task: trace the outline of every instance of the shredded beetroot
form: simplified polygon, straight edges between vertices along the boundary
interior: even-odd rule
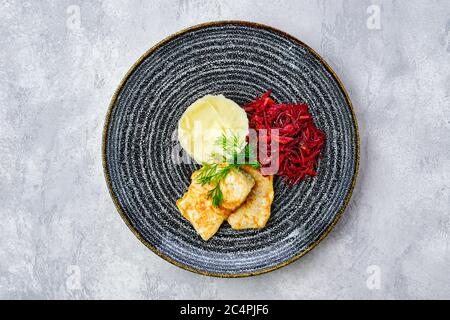
[[[267,136],[263,136],[258,132],[259,140],[264,139],[269,145],[271,138],[271,129],[279,129],[279,134],[277,138],[279,143],[278,155],[279,167],[277,175],[282,176],[286,182],[293,185],[303,180],[307,175],[312,176],[316,176],[317,162],[326,138],[325,133],[316,127],[312,117],[308,110],[308,105],[303,103],[297,104],[277,104],[270,98],[271,90],[269,90],[260,97],[256,97],[255,100],[245,105],[244,109],[247,113],[249,120],[249,127],[258,131],[262,129],[267,129]],[[259,159],[263,166],[271,160],[265,159]],[[270,149],[268,152],[270,157]]]

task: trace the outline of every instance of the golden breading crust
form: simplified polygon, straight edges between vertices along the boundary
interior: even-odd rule
[[[232,211],[238,208],[246,199],[255,184],[255,181],[252,176],[240,170],[232,169],[220,183],[220,188],[222,192],[223,196],[223,201],[221,207]]]
[[[232,214],[228,216],[227,220],[233,229],[263,228],[266,224],[270,216],[271,210],[271,205],[274,199],[273,176],[264,176],[257,170],[249,166],[243,166],[242,170],[252,176],[255,181],[255,185],[248,196],[245,202],[236,210]]]
[[[188,190],[181,199],[177,200],[176,204],[181,213],[193,226],[197,232],[205,241],[211,238],[217,231],[223,222],[229,214],[229,210],[213,207],[212,204],[211,199],[208,198],[208,190],[196,183],[192,183]]]
[[[199,171],[194,172],[191,177],[192,182],[188,190],[181,199],[177,200],[176,204],[181,213],[193,226],[197,232],[205,241],[211,238],[217,231],[223,222],[230,213],[244,202],[256,182],[251,176],[244,172],[236,170],[231,170],[220,184],[220,187],[223,194],[223,201],[219,208],[214,207],[211,200],[208,196],[208,191],[214,187],[206,184],[204,187],[195,181]]]

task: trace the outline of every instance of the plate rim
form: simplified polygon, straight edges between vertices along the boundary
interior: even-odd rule
[[[102,137],[102,161],[105,180],[111,197],[116,208],[122,219],[135,236],[149,249],[161,258],[178,267],[191,272],[202,275],[224,278],[236,278],[254,276],[264,274],[279,269],[296,261],[305,255],[317,246],[330,232],[339,220],[347,208],[355,187],[357,178],[359,173],[360,157],[360,140],[358,123],[354,110],[353,105],[347,92],[338,76],[328,63],[314,50],[311,47],[295,37],[283,31],[261,23],[239,20],[222,20],[218,21],[212,21],[194,25],[183,29],[166,37],[147,50],[130,68],[120,82],[113,95],[106,114]],[[244,273],[232,273],[232,274],[203,271],[186,265],[175,260],[156,249],[152,244],[147,241],[133,225],[123,210],[112,188],[112,184],[109,172],[106,158],[107,136],[112,113],[118,97],[123,87],[131,75],[144,60],[160,47],[172,40],[180,36],[189,32],[213,26],[221,26],[223,25],[238,25],[256,28],[276,33],[302,46],[315,56],[333,77],[338,84],[344,96],[350,111],[355,131],[356,154],[355,167],[352,178],[352,182],[342,205],[331,223],[321,234],[318,238],[303,251],[288,260],[271,267],[256,271]]]

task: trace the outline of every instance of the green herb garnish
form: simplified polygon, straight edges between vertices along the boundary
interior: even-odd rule
[[[223,133],[214,143],[222,148],[222,154],[212,154],[210,158],[223,164],[202,162],[203,167],[199,170],[199,174],[197,177],[197,181],[202,185],[210,184],[214,186],[208,193],[208,197],[212,199],[212,203],[214,207],[219,207],[223,200],[223,194],[220,188],[220,183],[232,169],[239,170],[242,165],[249,165],[256,169],[260,168],[260,164],[256,159],[253,148],[245,142],[245,140],[234,134],[229,137]]]
[[[212,199],[212,203],[214,207],[219,207],[223,200],[223,194],[220,188],[220,186],[218,183],[214,188],[209,191],[208,192],[208,197]]]

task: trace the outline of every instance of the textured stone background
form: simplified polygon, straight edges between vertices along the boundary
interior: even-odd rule
[[[0,8],[0,298],[101,298],[369,298],[450,298],[450,1],[220,1],[25,1],[1,0]],[[362,147],[360,176],[350,207],[332,232],[318,247],[294,264],[263,276],[240,279],[222,279],[203,277],[177,268],[157,257],[134,237],[116,212],[104,182],[101,160],[101,134],[108,103],[121,78],[140,55],[159,40],[182,28],[206,21],[236,19],[260,22],[285,30],[315,48],[332,66],[343,81],[353,101],[359,121]],[[378,274],[381,282],[378,290],[372,281]]]

